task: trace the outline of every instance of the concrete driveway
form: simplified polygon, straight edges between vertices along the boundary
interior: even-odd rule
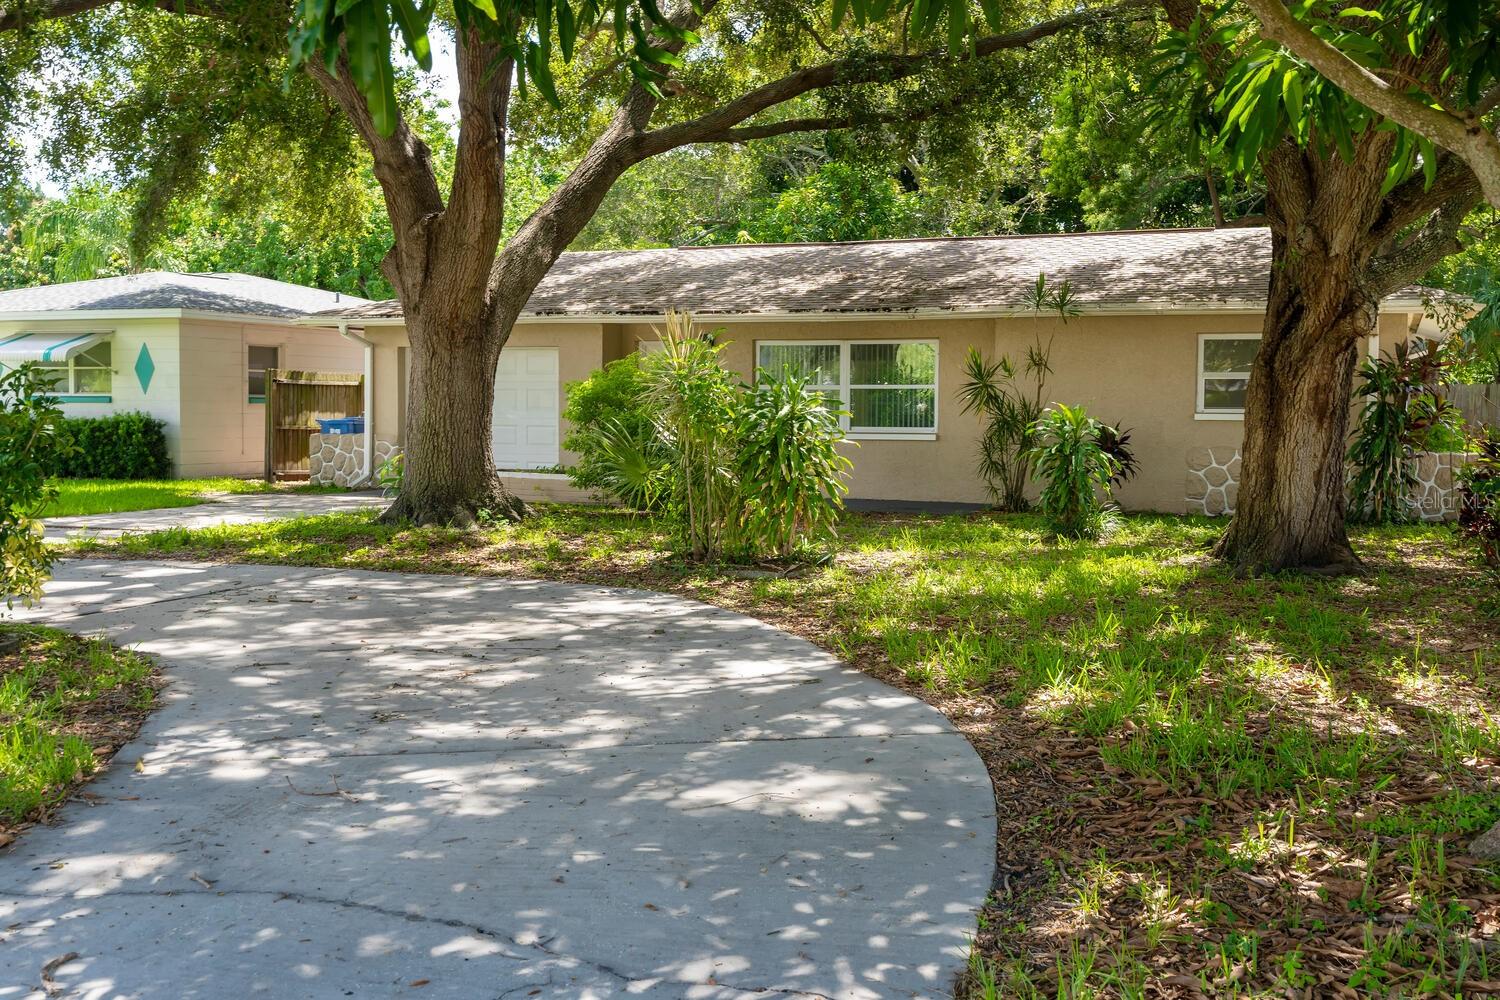
[[[89,791],[99,798],[68,804],[55,826],[32,829],[0,856],[0,998],[33,995],[47,963],[73,952],[51,975],[67,996],[88,998],[363,997],[547,998],[936,997],[948,995],[992,874],[995,825],[990,781],[971,746],[932,708],[848,668],[804,641],[749,618],[667,595],[553,583],[199,564],[64,561],[36,618],[158,654],[171,681],[162,707]]]
[[[288,518],[371,509],[382,510],[391,503],[378,490],[341,493],[304,493],[228,494],[209,503],[108,514],[96,514],[44,519],[46,538],[51,542],[82,536],[115,537],[127,532],[144,533],[179,527],[196,528],[228,524],[264,523]]]

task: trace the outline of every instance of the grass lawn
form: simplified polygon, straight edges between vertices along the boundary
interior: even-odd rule
[[[290,486],[267,483],[263,481],[222,477],[216,478],[177,480],[107,480],[69,479],[57,480],[58,496],[42,513],[46,517],[86,515],[194,505],[205,502],[208,494],[237,493],[263,493],[281,490],[308,491],[326,491],[328,487]]]
[[[19,650],[0,654],[0,846],[12,840],[19,825],[43,818],[131,738],[153,704],[155,695],[155,668],[148,659],[97,640],[84,639],[43,627],[0,624],[0,640],[19,637]]]
[[[1130,516],[1105,544],[1048,544],[1033,517],[849,515],[836,562],[802,577],[743,580],[681,562],[651,522],[620,513],[552,506],[527,523],[476,534],[379,526],[365,513],[78,543],[89,552],[400,570],[529,576],[650,587],[741,610],[794,631],[936,705],[968,736],[993,775],[1000,822],[996,885],[981,920],[965,993],[972,997],[1472,996],[1500,990],[1500,869],[1465,855],[1466,844],[1500,817],[1500,620],[1486,615],[1490,586],[1443,526],[1357,531],[1354,540],[1370,571],[1360,577],[1234,579],[1205,556],[1220,526],[1205,519]]]

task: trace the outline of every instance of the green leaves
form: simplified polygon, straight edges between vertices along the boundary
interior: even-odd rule
[[[53,550],[44,542],[40,513],[56,491],[48,482],[58,462],[73,448],[59,430],[63,415],[50,391],[50,375],[30,363],[11,369],[0,368],[0,598],[8,609],[18,599],[28,606],[39,600],[50,571]]]
[[[530,82],[554,107],[561,104],[552,70],[554,45],[564,64],[573,61],[581,37],[612,36],[617,58],[634,81],[659,98],[668,73],[686,65],[677,51],[700,40],[694,32],[673,20],[671,14],[689,9],[678,4],[664,10],[658,0],[454,0],[454,15],[461,30],[476,32],[513,62],[517,88],[524,92]],[[434,6],[432,0],[298,0],[288,42],[293,70],[320,56],[332,73],[342,52],[347,59],[351,76],[367,103],[380,134],[391,135],[399,114],[395,89],[393,32],[408,55],[424,70],[432,68],[430,33]],[[971,18],[967,0],[833,0],[831,18],[836,28],[851,17],[861,28],[899,14],[907,18],[907,31],[917,40],[941,36],[953,52],[971,46],[983,29]],[[994,31],[1004,22],[1000,0],[983,0],[984,23]],[[691,9],[701,13],[700,0],[691,0]]]
[[[1230,20],[1227,5],[1197,20],[1189,31],[1173,33],[1159,48],[1158,63],[1164,70],[1184,69],[1214,92],[1212,125],[1219,145],[1239,172],[1251,173],[1262,155],[1285,138],[1353,159],[1355,139],[1374,128],[1398,134],[1384,186],[1387,191],[1421,170],[1428,185],[1434,180],[1437,156],[1432,144],[1381,118],[1276,43],[1260,37],[1258,24]],[[1500,18],[1479,19],[1474,0],[1388,0],[1369,7],[1317,0],[1301,0],[1287,8],[1318,37],[1372,73],[1405,88],[1414,97],[1438,107],[1437,93],[1449,93],[1456,78],[1473,100],[1500,80]],[[1221,80],[1215,80],[1203,52],[1223,48],[1234,60]]]

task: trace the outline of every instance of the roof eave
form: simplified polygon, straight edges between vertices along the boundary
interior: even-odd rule
[[[86,322],[162,319],[218,321],[284,326],[299,325],[305,317],[278,317],[259,314],[225,313],[203,310],[153,308],[149,309],[59,310],[0,312],[0,322],[34,322],[53,321]],[[327,323],[318,325],[334,325]]]
[[[704,322],[831,322],[851,320],[1012,319],[1032,317],[1032,313],[1022,308],[952,309],[816,311],[770,311],[750,313],[696,313],[694,317]],[[1140,303],[1127,305],[1079,305],[1080,314],[1094,316],[1149,316],[1176,313],[1197,313],[1253,315],[1265,312],[1266,303],[1262,301],[1217,301],[1207,302]],[[557,324],[578,325],[660,322],[665,319],[664,313],[524,313],[516,319],[517,325]],[[341,323],[368,328],[403,327],[405,323],[403,316],[336,316],[316,315],[297,320],[298,325],[336,326]],[[1423,310],[1422,300],[1400,299],[1381,302],[1381,311],[1397,313]]]

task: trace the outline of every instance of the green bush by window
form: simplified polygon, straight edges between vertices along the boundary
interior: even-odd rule
[[[635,509],[653,509],[663,497],[663,492],[652,485],[667,462],[664,450],[657,440],[651,412],[644,398],[649,383],[640,354],[632,354],[610,363],[587,378],[567,386],[567,402],[562,415],[571,425],[563,447],[579,454],[579,461],[567,471],[573,484],[582,489],[601,492]]]
[[[75,447],[61,462],[54,473],[61,478],[115,479],[163,479],[171,476],[171,462],[168,454],[164,422],[139,411],[101,417],[69,418],[62,421],[60,431]]]

